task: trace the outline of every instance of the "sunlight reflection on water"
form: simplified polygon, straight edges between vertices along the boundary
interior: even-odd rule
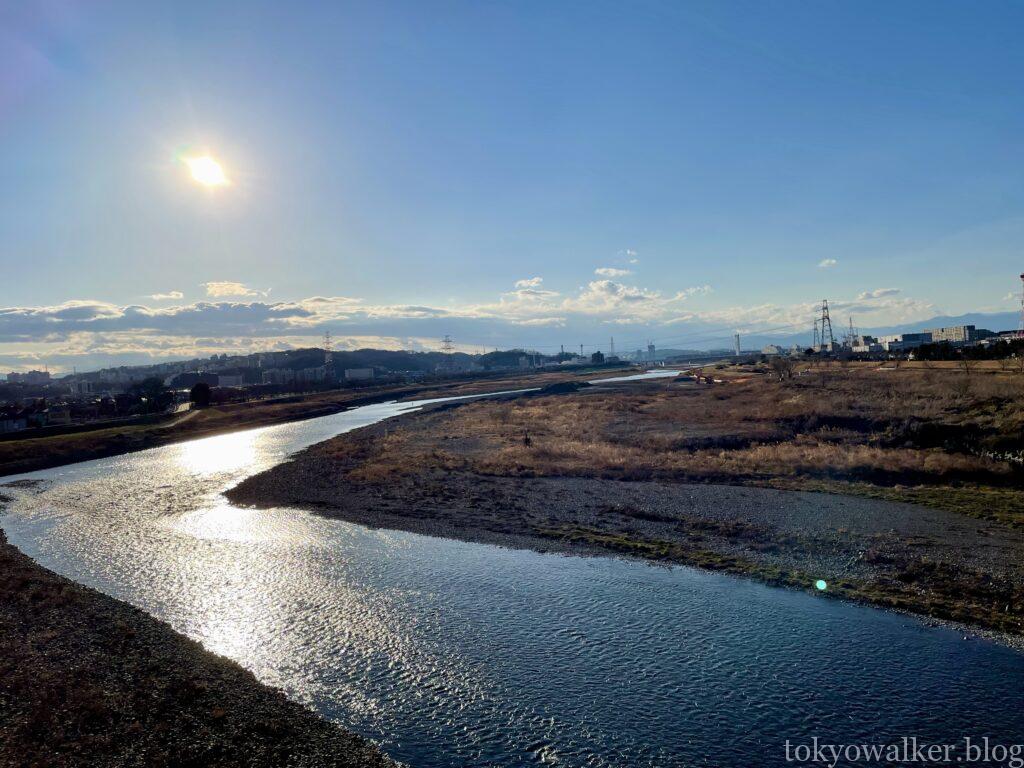
[[[380,404],[328,417],[217,437],[32,475],[45,481],[39,489],[19,489],[2,523],[12,542],[50,568],[137,605],[253,671],[261,679],[379,742],[394,756],[419,766],[537,765],[550,760],[567,766],[783,765],[780,739],[825,734],[837,741],[911,733],[935,740],[949,738],[949,726],[1010,742],[1024,724],[1024,657],[1006,649],[975,641],[898,616],[685,569],[664,569],[606,559],[568,558],[368,529],[290,509],[250,510],[230,506],[220,494],[226,488],[313,443],[411,408],[416,404]]]
[[[226,472],[235,473],[253,466],[257,459],[257,451],[256,447],[259,431],[251,430],[210,437],[182,443],[175,445],[176,459],[182,470],[191,474],[210,475]]]

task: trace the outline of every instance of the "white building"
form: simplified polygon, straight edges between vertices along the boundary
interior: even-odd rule
[[[878,337],[877,342],[885,351],[894,352],[912,349],[932,341],[931,333],[925,332],[923,333],[908,333],[882,336]]]
[[[327,368],[323,366],[307,368],[296,371],[295,381],[299,383],[318,383],[327,380]]]
[[[272,368],[262,371],[262,383],[267,384],[282,385],[295,383],[295,373],[292,369]]]

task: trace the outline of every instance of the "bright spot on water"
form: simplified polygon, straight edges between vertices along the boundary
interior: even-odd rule
[[[189,473],[207,476],[223,472],[238,472],[254,464],[257,459],[256,441],[258,432],[254,431],[245,431],[191,441],[179,444],[176,458],[181,468]]]
[[[820,579],[815,582],[816,589],[823,591],[827,589],[827,581]]]

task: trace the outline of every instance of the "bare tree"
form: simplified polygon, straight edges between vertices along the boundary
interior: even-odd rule
[[[794,365],[793,361],[788,357],[778,355],[771,358],[771,367],[773,371],[778,377],[781,382],[792,378]]]
[[[952,383],[953,394],[960,399],[964,399],[970,394],[972,386],[972,380],[968,374],[963,374],[965,375],[955,377]]]

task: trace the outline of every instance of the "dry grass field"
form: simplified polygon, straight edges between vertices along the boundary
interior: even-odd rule
[[[595,387],[570,397],[527,397],[507,402],[474,402],[433,417],[429,426],[412,423],[389,431],[352,470],[352,479],[372,482],[425,467],[466,470],[486,475],[529,477],[566,476],[635,480],[738,483],[842,492],[915,502],[1018,524],[1024,523],[1024,492],[1018,490],[1024,434],[1024,377],[999,370],[963,372],[955,369],[838,365],[799,369],[791,379],[778,382],[763,366],[735,367],[721,371],[725,384],[707,385],[683,381],[635,386]],[[341,452],[357,449],[340,440],[331,449]]]
[[[119,426],[72,434],[36,438],[28,434],[22,439],[0,441],[0,476],[22,473],[79,461],[90,460],[217,434],[327,415],[373,400],[425,398],[468,395],[504,389],[514,389],[539,386],[572,378],[572,374],[552,372],[454,381],[423,386],[394,385],[359,389],[343,389],[274,400],[259,400],[215,406],[187,413],[183,417],[157,424]]]
[[[363,524],[546,550],[625,555],[740,574],[778,585],[814,590],[815,579],[826,577],[828,594],[981,626],[1016,636],[1024,635],[1024,495],[1020,462],[1024,416],[1024,376],[1004,370],[837,364],[800,368],[782,380],[768,366],[731,366],[704,371],[720,384],[681,379],[588,387],[566,394],[539,394],[445,405],[332,439],[240,484],[227,495],[238,504],[298,506]]]

